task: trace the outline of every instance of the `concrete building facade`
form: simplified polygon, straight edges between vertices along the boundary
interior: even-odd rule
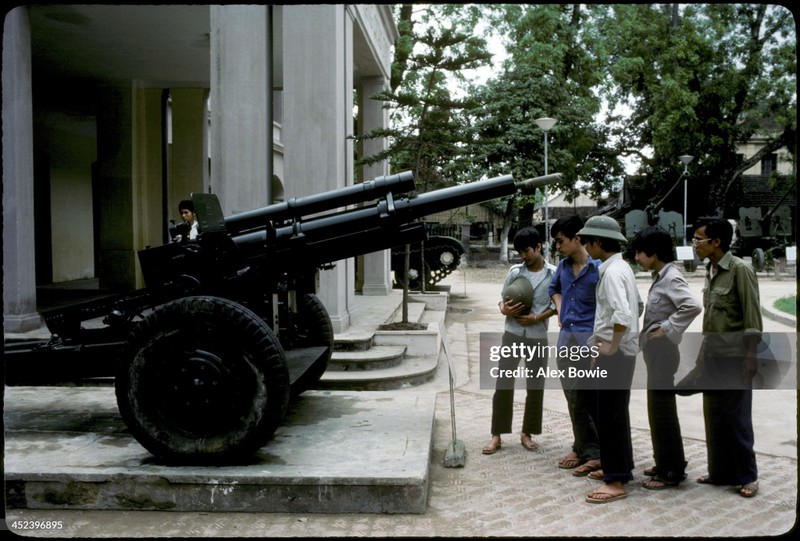
[[[3,288],[5,332],[21,332],[42,325],[37,309],[37,287],[94,278],[102,291],[126,291],[144,286],[136,256],[138,249],[167,242],[169,219],[179,220],[177,204],[194,192],[217,193],[225,215],[258,208],[277,201],[338,188],[389,173],[386,163],[355,169],[354,154],[370,156],[386,143],[372,140],[356,150],[351,136],[388,125],[388,114],[372,96],[388,85],[396,31],[390,5],[324,5],[282,6],[256,5],[33,5],[12,9],[3,24]],[[347,328],[357,280],[364,295],[387,295],[391,289],[390,259],[387,251],[366,255],[361,262],[342,261],[320,275],[320,294],[337,332]]]

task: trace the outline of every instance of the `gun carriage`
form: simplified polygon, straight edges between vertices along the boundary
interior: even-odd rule
[[[132,435],[152,454],[181,462],[224,462],[250,456],[268,440],[284,419],[292,397],[314,387],[326,369],[332,353],[334,334],[329,316],[317,296],[318,271],[336,261],[400,245],[425,241],[426,229],[417,219],[440,211],[531,190],[560,178],[558,174],[515,183],[510,175],[404,197],[415,189],[413,174],[406,172],[225,217],[215,194],[191,194],[201,232],[195,241],[181,240],[137,252],[146,288],[89,301],[43,314],[51,339],[6,343],[4,359],[7,385],[43,385],[113,377],[119,411]]]
[[[786,257],[786,247],[790,245],[792,240],[791,213],[789,206],[783,204],[795,189],[793,185],[782,196],[777,203],[762,215],[762,209],[758,207],[742,207],[738,208],[739,218],[737,225],[737,237],[731,247],[731,252],[740,257],[750,255],[753,267],[757,271],[761,271],[769,264],[777,258]]]

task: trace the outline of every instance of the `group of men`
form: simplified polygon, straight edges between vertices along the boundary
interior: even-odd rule
[[[585,222],[578,215],[559,218],[550,230],[561,259],[556,268],[544,259],[540,234],[533,228],[524,228],[515,236],[514,247],[523,261],[511,268],[504,282],[504,290],[521,276],[529,280],[533,289],[530,308],[517,300],[501,300],[498,307],[505,318],[504,344],[547,345],[548,319],[556,315],[559,328],[558,347],[586,346],[590,354],[578,360],[557,357],[558,369],[563,371],[570,366],[588,370],[600,368],[613,375],[613,384],[603,388],[575,379],[561,379],[575,438],[570,453],[558,462],[559,467],[603,482],[585,498],[588,503],[606,503],[625,498],[634,466],[629,415],[630,390],[636,358],[647,339],[670,347],[653,347],[645,353],[648,372],[666,374],[670,389],[648,390],[650,421],[656,452],[656,465],[644,471],[651,479],[643,484],[644,488],[658,490],[677,486],[686,474],[675,405],[675,391],[671,388],[679,359],[677,343],[693,318],[703,309],[703,340],[693,373],[702,373],[706,386],[699,385],[695,391],[702,392],[708,456],[708,474],[696,479],[700,483],[736,485],[741,496],[753,497],[758,490],[752,421],[752,379],[757,370],[756,352],[762,329],[757,278],[752,268],[729,251],[734,230],[728,221],[714,217],[701,218],[695,225],[692,243],[699,259],[708,261],[702,305],[685,293],[676,300],[670,291],[689,291],[685,281],[675,267],[670,235],[659,228],[634,240],[633,246],[644,269],[653,270],[653,285],[648,299],[647,328],[639,331],[644,304],[639,298],[634,272],[621,253],[626,240],[614,218],[596,215]],[[502,447],[501,434],[511,432],[513,387],[498,379],[493,402],[491,440],[482,451],[492,455]],[[538,447],[532,436],[541,433],[543,380],[528,381],[521,439],[524,448],[533,451]],[[525,359],[534,363],[532,375],[548,362],[547,358]],[[661,354],[657,361],[654,350],[675,351],[672,359]],[[519,363],[519,359],[508,359],[505,368]],[[678,445],[660,443],[677,439]],[[666,308],[658,302],[674,302]],[[663,319],[653,322],[654,315]]]

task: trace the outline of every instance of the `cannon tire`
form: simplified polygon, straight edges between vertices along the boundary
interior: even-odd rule
[[[328,347],[328,352],[324,360],[317,362],[296,381],[292,387],[292,395],[296,396],[307,390],[315,388],[319,380],[327,369],[334,347],[334,330],[329,314],[320,299],[314,294],[304,294],[301,299],[298,313],[294,325],[295,340],[299,345]]]
[[[755,248],[752,254],[751,261],[752,259],[752,265],[755,271],[759,272],[763,270],[765,266],[766,259],[764,250],[761,248]]]
[[[271,436],[286,416],[290,394],[288,370],[283,349],[270,328],[254,313],[237,303],[217,297],[199,296],[182,298],[163,305],[144,318],[131,332],[122,350],[115,381],[115,389],[119,410],[131,433],[147,450],[157,456],[182,463],[212,463],[229,462],[252,456]]]

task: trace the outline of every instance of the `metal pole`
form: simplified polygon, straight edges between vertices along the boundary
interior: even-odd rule
[[[549,211],[548,206],[549,190],[547,185],[544,186],[544,210],[545,232],[545,241],[544,252],[545,260],[549,262],[550,233],[549,230]],[[544,129],[544,173],[546,177],[548,174],[548,131]]]
[[[688,210],[687,206],[688,194],[688,164],[695,158],[690,155],[682,155],[678,158],[684,165],[684,171],[682,175],[684,178],[684,192],[683,227],[684,231],[683,240],[683,246],[687,246],[688,226]]]
[[[688,191],[687,183],[688,177],[686,174],[686,167],[685,165],[684,178],[684,209],[683,213],[684,217],[684,225],[683,246],[687,246],[687,234],[688,230],[687,211],[687,195]]]

